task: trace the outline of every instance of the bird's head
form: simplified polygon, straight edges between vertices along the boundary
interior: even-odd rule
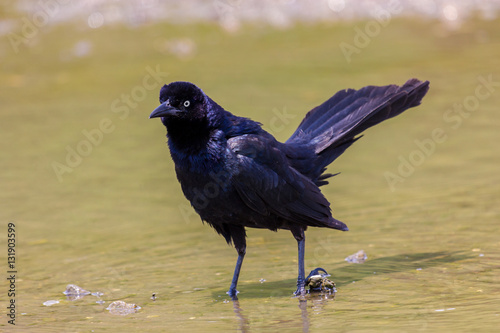
[[[207,115],[209,100],[202,90],[193,84],[188,82],[177,81],[163,86],[160,91],[160,105],[150,114],[149,118],[154,118],[161,117],[162,121],[166,126],[169,120],[177,119],[182,119],[190,122],[199,121],[205,119]]]

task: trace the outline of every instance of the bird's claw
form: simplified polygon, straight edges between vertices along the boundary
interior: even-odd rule
[[[306,290],[305,288],[306,284],[305,281],[299,278],[297,282],[297,289],[294,293],[295,296],[302,296],[306,294]]]
[[[305,287],[303,285],[302,287],[298,287],[296,291],[294,293],[295,296],[304,296],[306,293]]]
[[[231,298],[233,300],[238,300],[237,294],[240,292],[235,289],[230,289],[230,290],[226,292]]]

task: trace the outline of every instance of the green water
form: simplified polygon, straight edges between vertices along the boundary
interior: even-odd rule
[[[499,165],[500,85],[481,86],[481,78],[500,82],[500,21],[471,21],[455,31],[446,31],[438,22],[397,20],[386,27],[347,62],[339,47],[340,42],[353,43],[354,26],[364,27],[365,22],[293,27],[283,31],[262,27],[244,27],[240,32],[230,35],[213,26],[157,24],[130,29],[118,26],[92,30],[70,25],[43,28],[28,46],[22,44],[16,54],[6,38],[1,39],[0,112],[0,179],[2,276],[7,276],[7,223],[16,224],[16,329],[25,332],[190,332],[229,331],[268,332],[395,331],[494,331],[500,327],[500,180]],[[248,230],[248,248],[239,283],[239,303],[228,302],[227,294],[237,253],[195,215],[182,196],[165,143],[165,130],[158,120],[148,120],[148,114],[158,105],[158,82],[145,78],[158,65],[163,81],[186,80],[194,82],[231,112],[258,120],[280,140],[287,140],[306,112],[342,88],[405,82],[410,77],[431,80],[431,90],[421,106],[366,132],[365,136],[328,169],[343,172],[322,190],[332,204],[335,217],[349,224],[349,233],[310,228],[306,234],[306,271],[319,266],[329,271],[339,290],[333,299],[291,297],[296,280],[296,242],[288,231]],[[114,316],[104,309],[116,299],[141,306],[139,312],[126,316]],[[105,295],[69,301],[62,293],[70,283]],[[168,51],[170,42],[187,37],[195,47],[190,55],[182,58]],[[14,331],[6,315],[8,283],[2,277],[0,331]],[[343,258],[363,248],[369,257],[365,264],[348,264]],[[75,44],[91,45],[89,56],[74,57]],[[80,159],[66,161],[68,150],[79,148],[87,154]],[[95,133],[95,144],[85,146],[86,133]],[[464,111],[451,113],[454,106],[473,102]],[[399,177],[391,187],[386,179],[388,172]],[[120,100],[123,94],[136,96],[129,104]],[[43,306],[48,300],[59,300],[58,304]]]

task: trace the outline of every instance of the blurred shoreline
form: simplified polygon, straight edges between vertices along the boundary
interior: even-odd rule
[[[1,13],[4,18],[0,19],[0,35],[7,34],[23,24],[22,17],[36,24],[54,25],[70,22],[85,23],[91,28],[98,28],[105,25],[124,24],[132,27],[157,22],[168,22],[174,24],[205,23],[209,22],[216,23],[229,32],[237,31],[243,23],[253,23],[262,24],[282,29],[293,27],[296,23],[312,23],[361,20],[371,18],[386,20],[395,17],[416,17],[439,20],[450,29],[459,28],[464,21],[471,17],[476,17],[486,20],[493,20],[497,18],[500,7],[500,0],[422,0],[418,1],[404,0],[325,0],[321,1],[293,0],[268,1],[260,0],[214,0],[210,1],[194,0],[175,1],[141,0],[118,1],[114,0],[90,0],[86,1],[64,0],[42,0],[38,1],[23,0],[0,6]]]

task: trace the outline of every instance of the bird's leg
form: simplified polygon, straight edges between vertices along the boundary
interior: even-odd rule
[[[242,249],[237,249],[238,253],[238,257],[235,268],[232,281],[228,292],[227,293],[232,299],[233,300],[238,300],[237,295],[238,291],[236,289],[239,276],[242,264],[246,251],[246,247]]]
[[[305,243],[305,237],[300,240],[297,240],[298,244],[298,271],[297,286],[297,290],[295,291],[295,295],[297,296],[305,294],[305,270],[304,265]]]
[[[305,294],[305,271],[304,264],[305,242],[305,238],[304,229],[298,227],[296,228],[291,228],[291,231],[294,237],[297,241],[298,247],[298,272],[297,285],[297,289],[294,294],[297,296]]]

